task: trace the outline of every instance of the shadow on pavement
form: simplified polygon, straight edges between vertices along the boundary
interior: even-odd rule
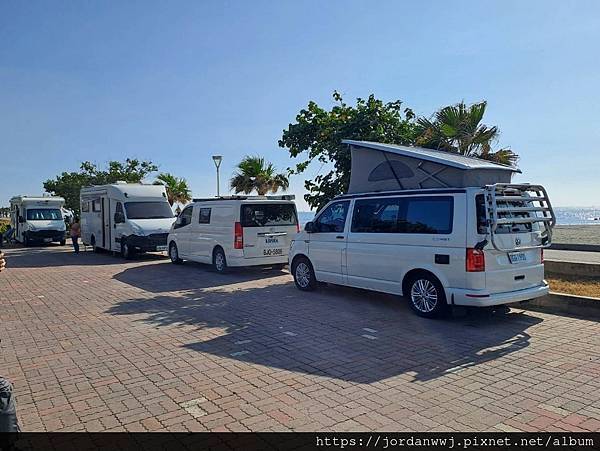
[[[288,273],[278,269],[273,269],[269,267],[230,268],[227,273],[221,274],[214,272],[209,265],[187,262],[181,265],[174,265],[169,261],[162,264],[131,267],[115,275],[114,279],[135,287],[154,293],[162,293],[176,291],[189,291],[215,287],[219,287],[281,276]]]
[[[188,349],[249,363],[359,383],[371,383],[406,373],[413,381],[424,381],[505,356],[527,347],[530,337],[526,330],[543,320],[523,313],[485,310],[469,311],[465,317],[440,320],[428,320],[415,316],[404,301],[397,297],[361,290],[331,286],[310,294],[297,291],[288,277],[280,277],[267,286],[253,287],[248,284],[235,288],[225,286],[196,290],[189,281],[183,284],[193,291],[185,296],[164,295],[148,299],[126,300],[115,305],[107,312],[114,315],[143,315],[135,320],[156,326],[190,325],[198,328],[187,337],[193,342],[182,345]],[[214,338],[214,327],[224,330],[224,334]]]
[[[86,252],[81,248],[80,254],[75,254],[71,246],[66,245],[62,246],[54,245],[23,247],[14,247],[7,249],[2,249],[5,254],[7,262],[7,268],[38,268],[68,266],[94,266],[127,263],[127,261],[109,252],[94,253],[89,246]],[[144,254],[136,256],[136,260],[148,261],[165,260],[166,256],[159,254]]]

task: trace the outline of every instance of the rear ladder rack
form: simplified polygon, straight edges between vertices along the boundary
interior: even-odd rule
[[[497,183],[485,186],[485,203],[486,217],[490,233],[491,243],[496,250],[503,252],[509,252],[539,248],[545,248],[550,247],[552,239],[552,230],[556,223],[556,218],[545,189],[542,185]],[[530,225],[540,224],[539,245],[520,246],[516,244],[514,248],[504,248],[499,244],[496,234],[499,226],[522,224]]]

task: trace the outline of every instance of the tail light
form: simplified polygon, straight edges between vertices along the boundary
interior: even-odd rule
[[[471,248],[467,248],[466,253],[466,272],[481,272],[485,271],[485,258],[484,251]]]
[[[296,230],[298,234],[300,231],[300,226],[298,222],[296,224]]]
[[[243,249],[243,230],[242,226],[240,222],[236,222],[235,224],[234,233],[234,249]]]
[[[543,248],[539,250],[542,252],[540,254],[541,262],[543,265],[544,261],[544,252]]]

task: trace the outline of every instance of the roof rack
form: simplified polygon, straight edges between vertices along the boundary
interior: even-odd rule
[[[236,195],[228,196],[224,196],[205,198],[194,198],[193,202],[219,201],[228,200],[295,200],[295,195],[291,194],[285,195],[270,195],[264,196],[258,195],[250,196],[246,195],[242,196]]]
[[[492,185],[485,185],[485,203],[486,217],[490,230],[491,243],[496,250],[503,252],[508,252],[550,247],[552,238],[552,229],[557,222],[545,188],[540,185],[497,183]],[[524,224],[532,226],[537,223],[542,228],[538,245],[520,246],[516,244],[514,248],[504,248],[499,243],[496,234],[499,226]]]

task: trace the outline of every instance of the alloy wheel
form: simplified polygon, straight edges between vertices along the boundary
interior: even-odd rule
[[[300,287],[305,288],[309,286],[310,282],[310,269],[305,262],[300,262],[296,267],[295,275],[297,282]]]
[[[215,268],[220,272],[224,270],[225,266],[225,258],[222,252],[217,252],[215,256]]]
[[[415,308],[419,311],[425,313],[431,313],[435,308],[438,301],[438,294],[436,288],[432,282],[426,279],[418,279],[413,284],[411,290],[411,300]]]

